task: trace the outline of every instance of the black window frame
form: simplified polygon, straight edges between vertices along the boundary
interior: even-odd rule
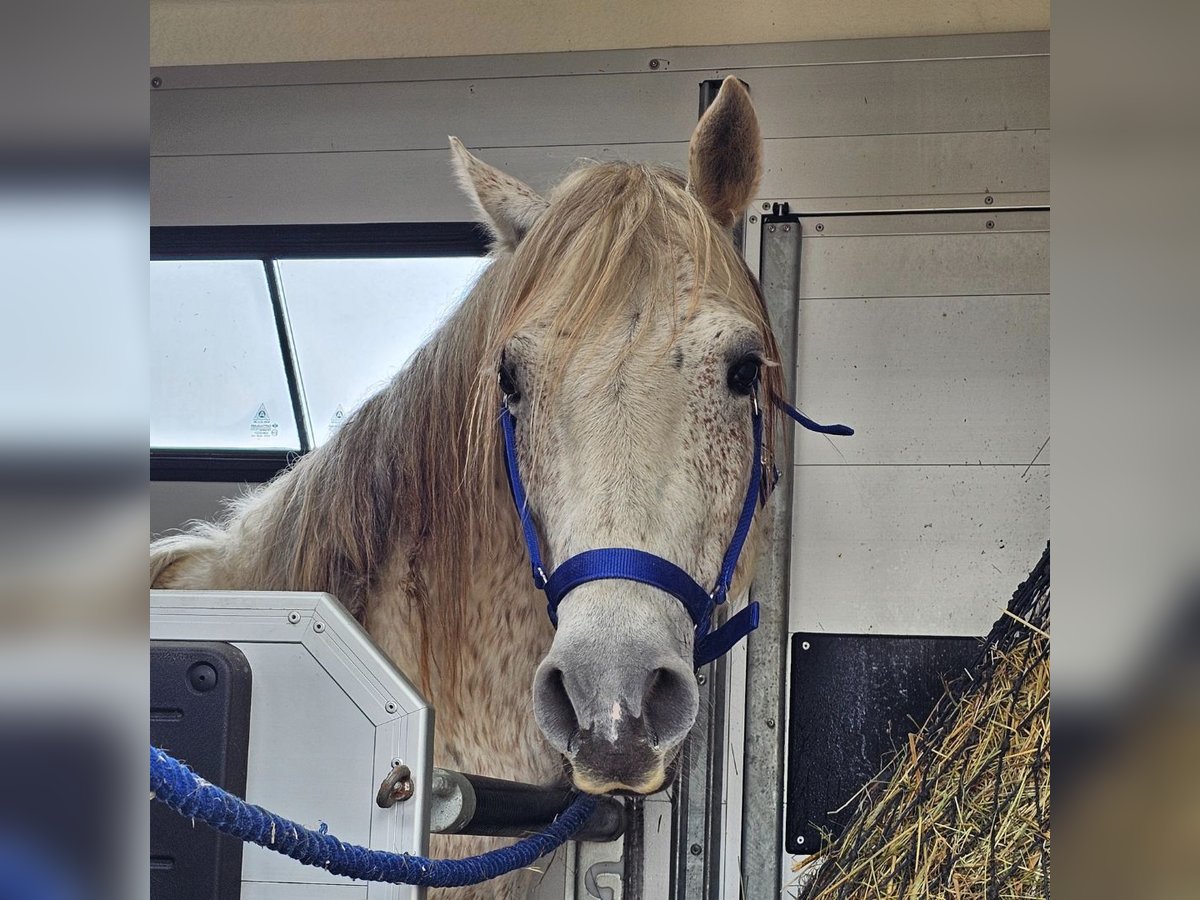
[[[151,261],[230,260],[257,260],[263,264],[275,318],[277,332],[300,443],[300,450],[150,449],[150,481],[266,482],[313,448],[286,311],[275,263],[290,259],[345,259],[486,256],[489,236],[474,222],[380,223],[193,226],[153,226],[150,230],[150,257]]]

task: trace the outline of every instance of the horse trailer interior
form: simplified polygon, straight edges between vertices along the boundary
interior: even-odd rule
[[[773,320],[786,394],[810,416],[855,426],[846,439],[795,429],[774,455],[781,472],[750,596],[762,610],[757,630],[697,676],[699,716],[669,788],[629,802],[623,839],[568,844],[546,863],[532,895],[541,900],[729,900],[800,896],[803,863],[826,835],[845,827],[844,810],[965,664],[1041,555],[1049,536],[1050,34],[1027,32],[426,58],[165,66],[151,72],[152,434],[151,530],[156,536],[221,515],[225,504],[333,436],[369,386],[389,377],[485,267],[487,247],[450,165],[449,133],[486,161],[539,191],[555,184],[581,160],[662,163],[687,172],[690,134],[727,75],[745,84],[762,127],[762,178],[733,234]],[[346,797],[301,777],[291,797],[278,785],[247,798],[313,825],[311,810],[355,838],[356,818],[385,816],[368,795],[338,823]],[[168,627],[169,596],[155,592],[153,639],[239,642],[251,654],[291,652],[234,634],[267,623]],[[352,897],[349,881],[325,875],[312,893],[251,891],[249,881],[287,880],[279,857],[269,878],[243,870],[241,897]],[[250,725],[251,781],[272,775],[261,741],[277,740],[266,713]],[[414,285],[413,298],[387,310],[378,286],[397,276]],[[411,735],[413,768],[432,772],[421,721]],[[385,725],[329,720],[329,728],[361,727],[367,757]],[[427,835],[406,834],[388,848],[422,853]],[[254,709],[278,692],[255,673]],[[423,715],[420,687],[404,684],[416,717]],[[306,766],[304,744],[286,749],[289,765]],[[396,357],[387,371],[366,360],[386,349]],[[350,644],[371,644],[345,616]],[[196,422],[220,434],[208,445]],[[268,865],[254,848],[244,864]]]

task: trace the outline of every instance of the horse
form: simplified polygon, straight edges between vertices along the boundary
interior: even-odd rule
[[[627,580],[593,580],[562,599],[554,628],[530,573],[520,515],[514,512],[498,412],[503,404],[515,420],[515,455],[547,566],[595,547],[638,547],[671,561],[702,584],[715,578],[756,465],[750,403],[763,400],[762,456],[771,460],[779,422],[771,401],[783,392],[779,353],[761,292],[732,241],[732,228],[754,194],[761,170],[761,134],[749,94],[730,77],[693,132],[686,175],[661,165],[594,161],[577,166],[545,197],[450,141],[457,177],[491,237],[490,262],[456,310],[391,382],[349,417],[334,437],[262,487],[233,502],[218,524],[200,523],[151,544],[151,582],[156,588],[325,591],[337,596],[436,708],[435,762],[447,768],[534,783],[571,783],[582,792],[648,794],[664,788],[698,710],[693,623],[680,601],[653,586]],[[767,517],[758,514],[733,577],[731,597],[745,597]],[[529,873],[456,894],[460,897],[518,897],[529,889]],[[479,853],[492,839],[435,839],[434,847]]]

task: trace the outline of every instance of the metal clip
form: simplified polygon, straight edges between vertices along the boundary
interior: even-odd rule
[[[760,415],[761,411],[758,400],[757,393],[757,386],[751,391],[752,407],[753,414],[756,418]]]

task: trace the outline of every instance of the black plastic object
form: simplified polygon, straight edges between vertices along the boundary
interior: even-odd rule
[[[464,773],[463,777],[470,783],[475,795],[475,812],[470,821],[464,824],[458,833],[497,836],[524,836],[543,829],[571,804],[577,794],[569,790],[536,786]],[[600,802],[588,822],[571,839],[578,841],[611,841],[621,836],[626,827],[625,806],[616,798],[599,798]]]
[[[150,741],[190,765],[200,776],[238,796],[245,796],[246,787],[252,681],[250,665],[240,650],[228,643],[153,641],[150,649]],[[151,803],[150,882],[152,900],[237,900],[240,896],[242,853],[241,842],[206,828],[198,828],[163,805]]]
[[[703,116],[704,113],[716,98],[723,83],[724,79],[708,79],[700,83],[699,106],[699,116]],[[742,79],[737,79],[749,93],[750,85]]]
[[[909,734],[919,729],[945,690],[945,684],[969,668],[983,648],[980,638],[796,633],[792,638],[792,649],[785,842],[789,853],[813,853],[820,849],[825,837],[838,838],[855,813],[854,795],[879,772],[893,752],[906,746]]]

